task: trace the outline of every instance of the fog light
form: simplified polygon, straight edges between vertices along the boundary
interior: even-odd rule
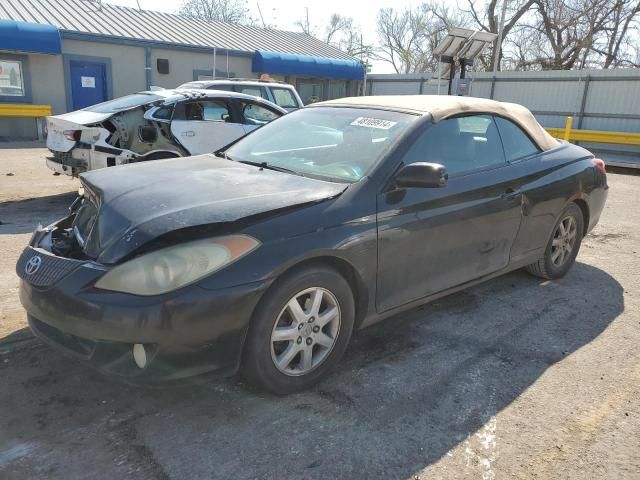
[[[147,357],[144,345],[142,344],[134,344],[133,348],[133,352],[134,360],[136,364],[140,369],[145,368],[147,361]]]

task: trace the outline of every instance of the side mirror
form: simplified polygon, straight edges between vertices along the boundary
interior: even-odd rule
[[[395,179],[396,185],[401,188],[437,188],[447,186],[448,176],[445,166],[435,163],[417,162],[404,166],[398,173]]]

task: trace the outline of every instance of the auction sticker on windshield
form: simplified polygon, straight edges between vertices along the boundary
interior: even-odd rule
[[[381,119],[365,117],[358,117],[349,125],[366,127],[387,130],[393,127],[397,122]]]

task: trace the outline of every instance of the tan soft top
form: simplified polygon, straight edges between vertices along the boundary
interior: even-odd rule
[[[434,122],[456,115],[464,113],[487,113],[496,114],[510,119],[520,125],[543,150],[549,150],[559,145],[559,142],[542,128],[528,109],[519,104],[502,102],[481,98],[471,97],[436,95],[397,95],[393,96],[367,96],[343,98],[313,104],[314,106],[331,105],[350,105],[375,108],[383,108],[431,115]]]

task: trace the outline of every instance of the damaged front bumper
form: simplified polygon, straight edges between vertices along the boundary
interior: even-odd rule
[[[162,295],[146,297],[97,289],[94,284],[109,268],[94,262],[57,256],[39,245],[46,245],[51,226],[36,233],[31,245],[25,249],[16,266],[17,273],[20,278],[20,300],[27,312],[30,326],[34,334],[59,351],[81,360],[105,373],[139,383],[151,383],[182,378],[207,373],[226,375],[236,373],[239,364],[244,337],[255,306],[268,285],[264,281],[218,290],[207,290],[196,284]],[[133,349],[136,344],[143,345],[147,360],[142,368],[134,356]]]

